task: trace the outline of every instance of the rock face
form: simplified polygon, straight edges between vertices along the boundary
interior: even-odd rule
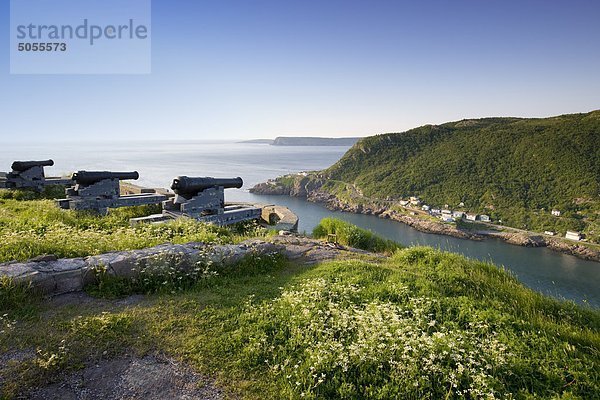
[[[250,193],[262,194],[267,195],[289,195],[290,192],[288,188],[271,182],[264,183],[259,183],[249,190]]]
[[[68,259],[42,258],[25,262],[17,262],[0,264],[0,276],[6,276],[18,283],[30,283],[35,288],[48,295],[53,295],[82,290],[88,283],[93,283],[96,278],[96,271],[101,268],[111,275],[130,278],[137,274],[138,267],[154,260],[158,257],[166,257],[170,259],[176,259],[179,267],[184,268],[193,266],[200,258],[207,258],[214,263],[225,265],[235,264],[246,256],[252,254],[262,255],[282,251],[283,246],[258,240],[250,240],[236,245],[208,245],[201,243],[192,243],[181,245],[165,244],[146,249],[108,253],[96,256]]]

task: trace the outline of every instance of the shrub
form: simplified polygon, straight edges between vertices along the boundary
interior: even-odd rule
[[[318,238],[327,238],[330,233],[336,235],[336,240],[340,243],[349,246],[369,251],[378,252],[385,252],[390,253],[402,247],[391,240],[383,239],[372,232],[358,227],[342,220],[331,218],[323,218],[313,231],[313,237]]]

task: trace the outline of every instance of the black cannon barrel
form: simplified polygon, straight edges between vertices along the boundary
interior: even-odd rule
[[[227,188],[241,188],[243,184],[242,177],[230,178],[195,177],[179,176],[173,180],[171,188],[176,194],[189,194],[198,193],[208,188],[220,186]]]
[[[140,177],[138,171],[126,172],[95,171],[78,171],[72,175],[72,179],[79,184],[92,184],[107,179],[132,180],[136,180]]]
[[[39,166],[43,167],[48,166],[52,166],[54,165],[54,161],[50,159],[46,160],[34,161],[14,161],[12,165],[11,166],[12,170],[18,172],[23,172],[33,167]]]

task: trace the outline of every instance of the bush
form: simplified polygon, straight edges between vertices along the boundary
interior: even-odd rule
[[[318,238],[326,238],[331,234],[336,235],[336,240],[341,244],[373,252],[383,252],[390,253],[400,248],[400,245],[390,240],[384,239],[367,230],[358,227],[342,220],[331,218],[323,218],[313,231],[313,237]]]

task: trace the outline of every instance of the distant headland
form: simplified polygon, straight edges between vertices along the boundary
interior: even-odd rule
[[[331,138],[319,137],[278,137],[274,139],[257,139],[238,142],[240,143],[268,144],[278,146],[352,146],[361,138],[357,137]]]

